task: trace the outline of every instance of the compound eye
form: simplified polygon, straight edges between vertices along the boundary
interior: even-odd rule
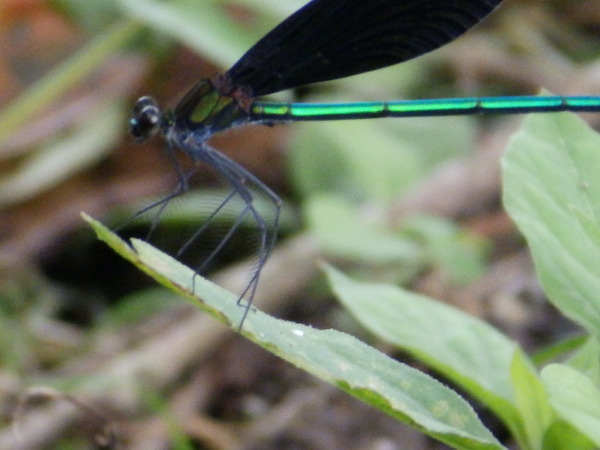
[[[150,97],[144,96],[137,100],[133,110],[133,114],[129,124],[130,134],[138,141],[144,141],[159,130],[162,117],[162,113],[154,100]]]

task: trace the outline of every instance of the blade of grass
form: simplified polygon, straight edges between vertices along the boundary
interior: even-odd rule
[[[22,124],[48,106],[74,84],[86,77],[96,68],[119,48],[132,39],[142,28],[140,23],[132,20],[118,23],[91,42],[67,61],[52,71],[45,77],[39,81],[5,109],[0,115],[0,143]]]

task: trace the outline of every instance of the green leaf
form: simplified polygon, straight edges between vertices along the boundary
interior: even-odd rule
[[[589,338],[589,335],[581,335],[569,336],[557,341],[552,342],[549,345],[533,354],[531,357],[535,365],[539,367],[554,361],[578,349],[584,345]]]
[[[416,214],[408,217],[402,223],[402,231],[422,243],[428,256],[432,263],[440,266],[450,275],[452,280],[461,283],[467,283],[483,275],[486,270],[485,259],[485,239],[468,233],[446,218]]]
[[[361,211],[359,207],[341,197],[332,195],[314,195],[307,203],[305,210],[309,230],[314,234],[322,249],[330,255],[358,261],[362,263],[381,264],[399,263],[418,259],[420,254],[419,247],[409,239],[396,232],[389,230],[378,221],[369,221]]]
[[[574,369],[575,369],[589,377],[596,385],[600,385],[600,358],[597,356],[600,355],[600,344],[596,338],[591,335],[570,357],[565,363],[565,364]]]
[[[335,192],[356,200],[363,200],[367,199],[378,202],[385,202],[402,192],[421,178],[423,173],[417,155],[403,142],[392,134],[390,127],[380,121],[368,121],[343,121],[328,123],[300,124],[294,131],[294,140],[290,157],[290,165],[297,188],[305,194]]]
[[[515,436],[523,436],[522,424],[514,404],[515,400],[511,378],[511,368],[517,345],[486,323],[449,306],[392,285],[380,284],[354,281],[329,267],[327,273],[331,285],[337,297],[352,313],[357,320],[374,334],[408,352],[459,385],[501,417],[510,428]]]
[[[28,199],[56,185],[87,167],[91,166],[112,150],[121,133],[121,126],[126,120],[126,113],[122,101],[112,100],[100,105],[95,113],[85,117],[77,126],[73,133],[28,156],[15,172],[0,178],[0,204],[8,204]]]
[[[543,450],[569,450],[573,449],[582,450],[597,450],[598,447],[585,436],[569,424],[563,421],[555,421],[549,428],[544,438],[543,447],[542,445]]]
[[[515,395],[515,402],[525,427],[525,436],[530,448],[541,448],[544,436],[552,422],[553,418],[553,413],[548,403],[548,398],[542,383],[530,360],[529,361],[520,349],[516,351],[511,368],[511,377],[513,382]]]
[[[480,449],[498,449],[503,448],[493,436],[481,423],[469,404],[454,392],[430,377],[410,367],[400,363],[346,334],[333,330],[317,330],[313,328],[276,319],[254,309],[246,318],[242,332],[244,336],[300,368],[336,386],[398,419],[441,441],[457,448]],[[233,328],[237,330],[245,309],[237,305],[237,296],[194,274],[192,270],[186,267],[142,241],[132,240],[131,247],[99,223],[86,216],[87,220],[94,229],[99,237],[125,258],[168,288],[181,294],[191,302]]]
[[[289,165],[296,188],[306,196],[313,193],[335,192],[351,199],[382,203],[388,202],[413,186],[424,177],[431,167],[456,155],[460,149],[468,148],[467,142],[471,134],[468,121],[463,118],[411,118],[400,121],[368,120],[299,124],[295,126]],[[451,131],[446,137],[443,145],[432,139],[432,135],[438,136],[445,130]],[[458,129],[465,132],[459,136],[453,132]]]
[[[261,26],[254,26],[243,27],[233,21],[231,15],[227,14],[226,10],[214,1],[200,3],[196,0],[177,0],[168,2],[153,0],[118,0],[127,13],[155,29],[168,34],[180,40],[193,49],[208,57],[223,67],[228,67],[246,51],[272,24]],[[283,13],[278,19],[285,17]]]
[[[76,53],[61,65],[57,67],[36,83],[16,100],[0,111],[0,143],[16,129],[46,108],[76,83],[83,79],[105,62],[107,58],[113,56],[116,50],[132,40],[137,35],[141,28],[139,24],[130,21],[116,24]]]
[[[112,329],[119,327],[124,327],[137,322],[140,322],[158,313],[169,309],[173,309],[175,305],[179,306],[179,297],[165,291],[165,289],[156,287],[132,293],[121,298],[103,314],[101,318],[96,324],[96,328],[109,327]]]
[[[559,415],[567,422],[592,440],[596,445],[600,447],[600,391],[588,377],[567,366],[553,363],[542,370],[542,379],[549,395],[551,404]]]
[[[540,280],[549,299],[566,315],[600,337],[600,249],[600,184],[597,171],[600,166],[600,137],[589,128],[583,121],[573,114],[562,113],[549,115],[532,115],[527,118],[521,131],[516,135],[503,161],[504,171],[504,202],[507,210],[527,239],[532,253]]]

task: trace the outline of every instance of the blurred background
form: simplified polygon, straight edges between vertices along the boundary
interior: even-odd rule
[[[0,7],[0,443],[0,449],[75,448],[195,449],[200,448],[354,449],[443,448],[436,443],[265,352],[161,288],[98,242],[79,216],[82,210],[115,229],[142,207],[170,192],[178,181],[158,137],[138,146],[126,131],[132,105],[140,95],[150,94],[166,107],[172,107],[194,82],[227,69],[263,34],[306,2],[302,0],[106,0],[98,3],[69,0],[2,0]],[[325,260],[372,279],[392,281],[456,306],[486,320],[534,352],[573,330],[573,326],[553,310],[542,295],[524,242],[502,209],[499,160],[522,116],[479,116],[316,123],[238,128],[214,137],[211,143],[252,172],[282,197],[284,206],[278,245],[263,275],[255,304],[278,317],[319,327],[342,329],[378,346],[331,297],[320,275],[318,263]],[[600,95],[600,4],[593,0],[508,0],[482,24],[441,50],[391,68],[275,95],[276,100],[335,101],[538,94],[542,88],[559,95]],[[150,242],[173,254],[229,191],[217,174],[203,166],[193,179],[193,189],[161,223]],[[210,268],[209,276],[225,288],[239,292],[250,272],[253,251],[252,228],[246,228]],[[152,217],[120,227],[120,235],[146,237]],[[208,251],[199,244],[185,261],[197,267]],[[502,440],[506,432],[481,410],[482,419]],[[600,126],[600,116],[584,115],[593,126]]]

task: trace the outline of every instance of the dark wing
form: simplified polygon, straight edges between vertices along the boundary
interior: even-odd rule
[[[496,7],[502,0],[313,0],[281,23],[255,44],[226,74],[231,87],[245,87],[252,96],[260,96],[299,86],[348,76],[373,70],[395,64],[421,55],[437,48],[452,40],[475,25]]]

